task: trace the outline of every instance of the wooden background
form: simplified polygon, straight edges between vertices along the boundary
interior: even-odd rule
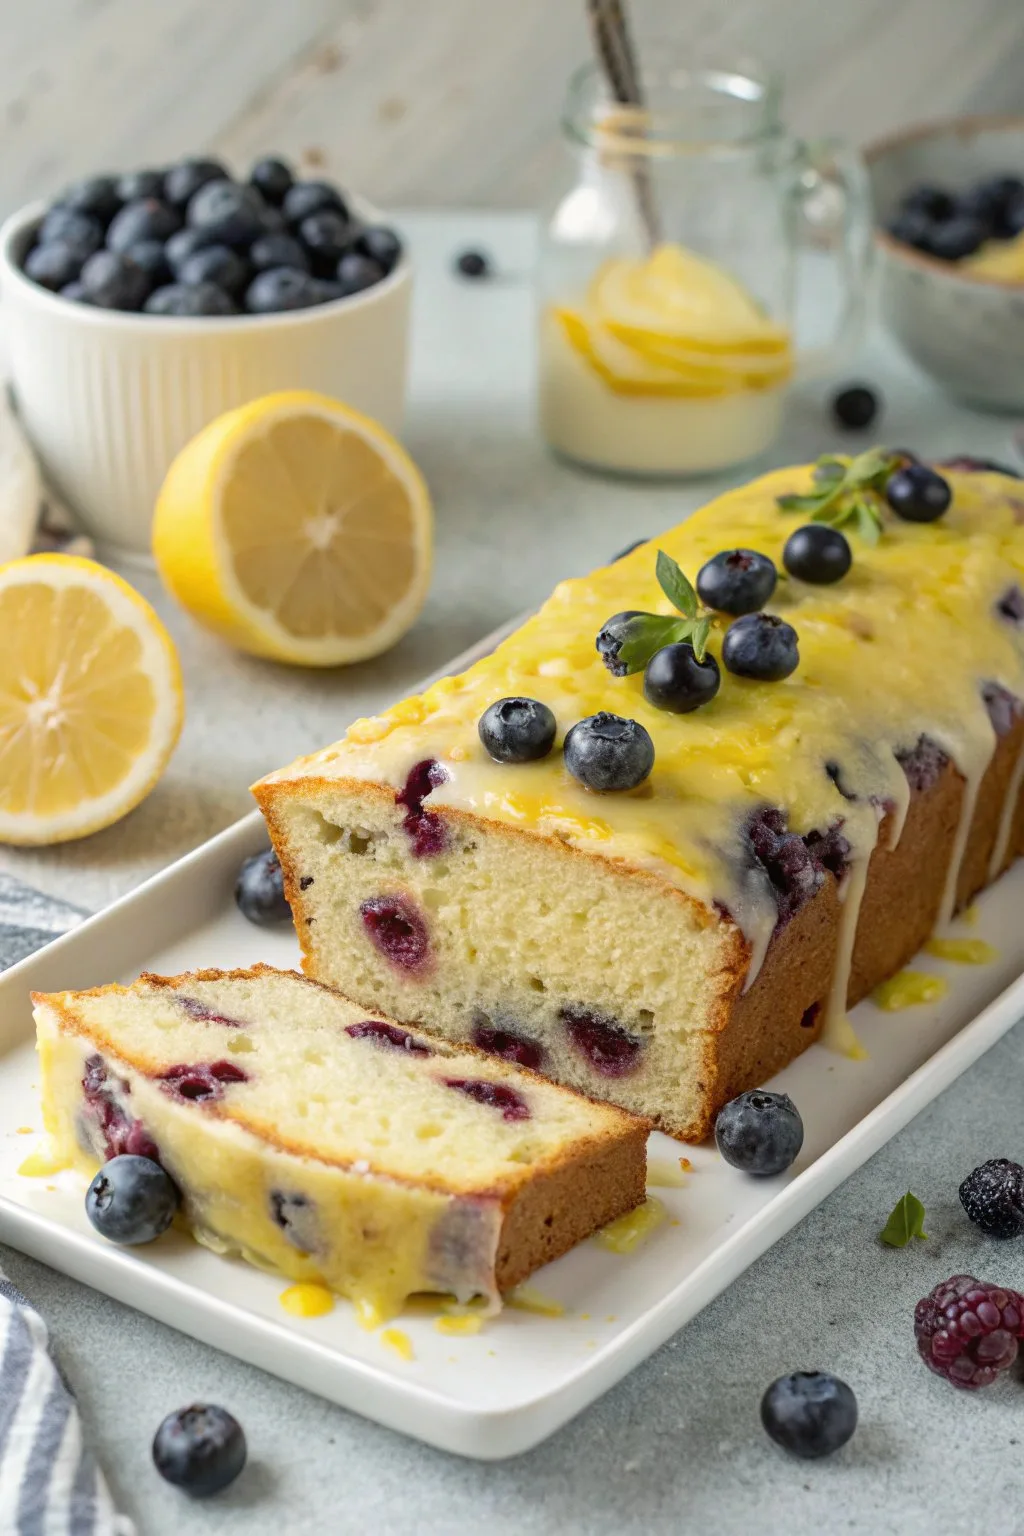
[[[582,0],[0,0],[0,211],[58,188],[67,178],[94,170],[163,162],[188,151],[210,148],[243,162],[270,148],[286,152],[389,205],[525,207],[544,200],[561,175],[557,117],[567,75],[587,52]],[[788,120],[803,132],[839,132],[863,142],[904,123],[962,111],[1024,111],[1024,0],[632,0],[636,33],[667,38],[682,52],[756,53],[782,69],[788,83]]]

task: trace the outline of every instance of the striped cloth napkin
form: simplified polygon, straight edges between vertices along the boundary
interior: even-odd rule
[[[133,1523],[116,1512],[104,1476],[83,1440],[80,1418],[73,1396],[50,1355],[47,1329],[41,1315],[0,1271],[0,1536],[135,1536]],[[82,910],[34,891],[9,876],[0,873],[0,970],[14,963],[80,921]]]

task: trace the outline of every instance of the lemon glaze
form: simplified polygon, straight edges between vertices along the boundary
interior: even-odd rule
[[[652,1232],[664,1223],[667,1214],[665,1206],[655,1197],[649,1195],[645,1202],[632,1211],[610,1223],[595,1234],[594,1242],[609,1251],[623,1255],[630,1254],[648,1238]]]
[[[999,957],[999,951],[985,940],[966,938],[933,938],[924,945],[925,952],[933,956],[955,963],[971,965],[982,965],[991,963]]]
[[[839,823],[850,846],[849,867],[841,887],[841,946],[827,1018],[835,1028],[843,1015],[849,964],[869,859],[878,839],[882,807],[889,807],[889,843],[900,838],[911,790],[896,755],[927,735],[948,754],[965,780],[962,811],[939,921],[952,917],[957,875],[980,782],[995,747],[996,736],[981,691],[990,682],[1024,698],[1024,649],[1020,633],[995,607],[1024,572],[1024,496],[1018,482],[997,474],[945,472],[954,498],[942,520],[922,526],[887,515],[881,540],[872,547],[847,526],[855,561],[846,579],[828,587],[781,578],[768,608],[791,622],[799,634],[800,666],[783,682],[761,683],[722,673],[722,688],[709,705],[684,717],[657,710],[644,701],[641,675],[614,679],[595,650],[595,637],[608,616],[625,608],[671,613],[655,577],[655,550],[663,547],[693,580],[700,566],[721,549],[757,548],[781,566],[782,545],[802,518],[780,512],[776,497],[812,488],[807,466],[775,471],[712,502],[685,522],[610,566],[560,584],[539,612],[476,666],[351,727],[344,741],[270,776],[290,780],[304,776],[381,782],[399,790],[415,762],[436,757],[448,774],[428,802],[539,833],[611,860],[655,871],[708,908],[725,908],[750,944],[747,986],[757,974],[778,917],[775,894],[751,867],[744,834],[752,813],[769,805],[783,810],[791,830],[803,834]],[[634,718],[650,732],[657,756],[649,779],[635,791],[600,795],[581,787],[564,768],[560,743],[575,721],[602,710]],[[491,702],[517,693],[539,698],[553,709],[560,729],[554,752],[540,762],[510,767],[491,762],[478,739],[477,720]],[[1007,849],[1014,801],[1008,795],[997,842]],[[718,657],[727,621],[718,618],[708,647]],[[826,769],[837,764],[846,799]]]
[[[939,1000],[948,993],[948,985],[944,978],[908,969],[899,972],[877,987],[870,995],[878,1008],[888,1012],[901,1011],[909,1007],[923,1005]]]

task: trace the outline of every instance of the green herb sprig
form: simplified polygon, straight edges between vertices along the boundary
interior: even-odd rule
[[[880,1235],[881,1241],[892,1247],[906,1247],[912,1238],[925,1239],[927,1235],[923,1229],[925,1208],[921,1201],[912,1193],[908,1191],[897,1203],[890,1215]]]
[[[695,590],[675,560],[659,549],[656,564],[656,577],[663,592],[682,617],[648,614],[637,615],[623,626],[624,638],[619,648],[618,659],[625,667],[628,674],[643,670],[653,655],[664,646],[688,640],[698,661],[703,661],[712,620],[709,613],[700,606]]]
[[[807,513],[812,520],[837,528],[852,522],[866,543],[876,545],[883,530],[884,489],[888,478],[901,461],[900,455],[877,446],[848,460],[827,454],[817,461],[813,474],[817,489],[807,494],[791,494],[778,497],[777,503],[781,511]]]

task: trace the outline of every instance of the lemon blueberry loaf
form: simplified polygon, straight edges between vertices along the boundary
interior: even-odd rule
[[[647,1124],[609,1106],[596,1104],[515,1066],[396,1026],[297,974],[259,966],[249,971],[204,971],[172,978],[145,975],[132,985],[35,996],[44,1114],[57,1160],[90,1172],[110,1157],[129,1152],[159,1160],[181,1191],[183,1219],[200,1242],[299,1280],[317,1280],[387,1316],[413,1292],[430,1291],[491,1298],[644,1199]]]
[[[939,472],[903,453],[874,450],[856,458],[776,471],[719,498],[682,525],[589,576],[561,583],[544,607],[482,662],[351,728],[343,742],[272,774],[255,787],[285,874],[307,973],[433,1032],[476,1045],[651,1118],[671,1135],[700,1140],[723,1102],[767,1078],[827,1030],[838,1040],[847,1008],[901,967],[932,932],[1024,850],[1024,691],[1024,490],[1014,478],[965,460]]]

